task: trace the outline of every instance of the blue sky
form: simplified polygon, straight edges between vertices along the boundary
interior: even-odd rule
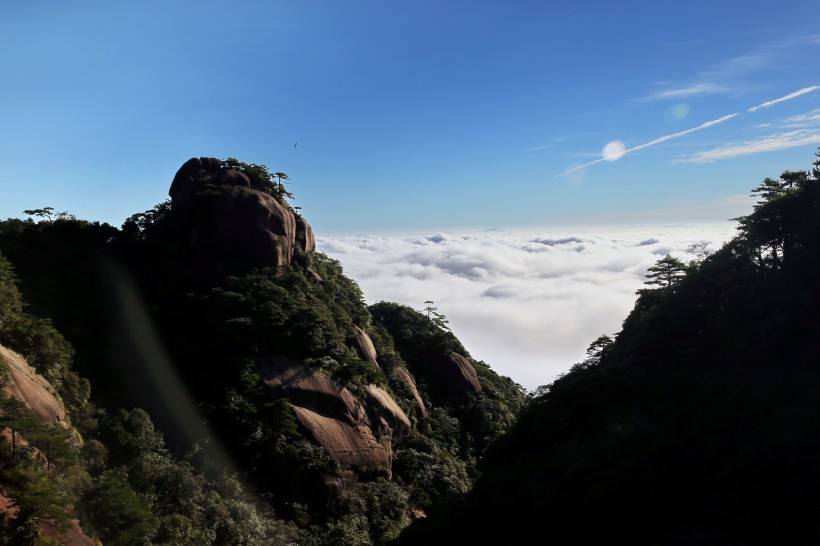
[[[49,206],[119,226],[126,217],[164,200],[175,170],[191,156],[233,157],[289,173],[296,202],[320,234],[629,222],[721,220],[749,209],[742,197],[764,177],[808,167],[820,140],[820,74],[818,70],[820,6],[816,1],[768,2],[578,2],[398,1],[242,1],[229,3],[149,0],[141,3],[81,2],[4,2],[0,8],[0,105],[2,112],[0,217],[22,216],[22,209]],[[562,175],[575,167],[596,161],[610,142],[609,152],[634,149],[615,161],[601,161]],[[802,90],[801,95],[752,111],[748,109]],[[705,124],[709,126],[668,140],[664,138]]]

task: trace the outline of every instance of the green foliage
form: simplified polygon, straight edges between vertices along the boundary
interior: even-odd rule
[[[129,484],[125,476],[115,471],[109,471],[94,479],[83,497],[80,507],[84,519],[96,535],[100,536],[105,544],[116,546],[141,546],[149,542],[155,531],[156,522],[145,502],[140,499]]]
[[[46,517],[64,522],[69,516],[67,510],[76,496],[80,484],[75,480],[82,479],[81,472],[75,468],[77,461],[77,451],[68,432],[61,427],[45,425],[23,403],[12,397],[5,397],[0,391],[0,429],[8,428],[11,441],[0,440],[0,481],[15,500],[21,514],[20,526],[27,517],[41,518]]]
[[[279,172],[271,174],[267,166],[261,165],[244,163],[234,158],[228,158],[222,162],[222,167],[238,170],[245,173],[251,181],[251,188],[261,191],[282,199],[286,197],[292,199],[293,195],[285,189],[281,181],[290,179],[285,173]]]
[[[369,307],[373,318],[374,341],[378,341],[379,353],[395,360],[395,353],[401,354],[401,358],[396,360],[398,366],[405,363],[414,374],[421,390],[437,405],[448,407],[447,414],[461,424],[457,442],[459,453],[468,459],[477,458],[486,446],[512,423],[526,399],[523,389],[508,378],[501,377],[483,362],[473,362],[482,390],[474,394],[464,403],[455,404],[450,400],[449,386],[438,378],[438,367],[454,353],[469,356],[463,346],[452,333],[436,322],[432,310],[429,319],[425,314],[399,304],[387,302],[380,302]],[[444,422],[431,411],[429,423]],[[437,430],[434,425],[431,429],[435,435]]]
[[[332,520],[321,526],[315,526],[306,530],[299,544],[322,546],[345,546],[353,544],[364,546],[383,545],[394,539],[409,522],[409,507],[407,494],[398,484],[380,478],[376,481],[359,483],[352,491],[344,493],[331,509],[333,516]]]
[[[435,325],[444,330],[449,330],[449,327],[447,327],[448,321],[445,316],[437,312],[437,308],[432,305],[436,302],[428,300],[424,302],[425,306],[423,310],[429,320],[433,322]]]
[[[153,235],[152,228],[163,221],[171,213],[171,201],[168,199],[147,211],[135,214],[126,219],[122,226],[120,237],[129,240],[144,240]]]
[[[410,499],[414,505],[427,509],[438,503],[464,493],[470,489],[472,482],[468,474],[468,468],[464,461],[460,460],[447,448],[447,444],[441,440],[418,435],[400,445],[396,450],[393,468],[397,478],[411,490]]]
[[[386,331],[390,333],[396,348],[402,355],[405,361],[412,366],[432,356],[448,355],[453,352],[466,355],[467,351],[452,333],[443,329],[435,322],[423,314],[407,306],[395,303],[382,301],[370,306],[370,312],[375,323],[384,327]]]
[[[0,329],[4,328],[7,321],[13,320],[23,314],[23,310],[22,299],[17,286],[18,281],[10,262],[0,252]]]

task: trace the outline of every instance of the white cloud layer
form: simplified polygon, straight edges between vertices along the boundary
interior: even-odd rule
[[[690,260],[683,250],[690,244],[704,239],[716,250],[734,234],[734,224],[725,222],[718,224],[674,225],[603,229],[490,231],[420,236],[345,236],[317,238],[319,249],[342,263],[347,275],[359,282],[368,303],[395,301],[421,310],[425,300],[432,300],[474,358],[488,362],[498,373],[509,376],[529,390],[548,383],[584,357],[587,346],[600,335],[617,333],[635,301],[637,289],[642,288],[646,269],[667,253]]]

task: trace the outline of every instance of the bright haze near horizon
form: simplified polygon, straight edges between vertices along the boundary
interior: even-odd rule
[[[532,390],[582,358],[585,348],[597,335],[617,333],[650,264],[668,252],[685,259],[686,244],[707,239],[714,249],[733,234],[732,218],[751,211],[749,192],[762,178],[809,167],[820,141],[820,4],[813,0],[786,2],[620,2],[356,1],[259,1],[247,2],[5,2],[0,8],[0,102],[4,129],[0,134],[0,218],[25,217],[22,210],[45,207],[116,225],[164,200],[174,172],[191,156],[232,157],[288,173],[291,192],[317,234],[320,248],[339,261],[362,287],[367,301],[394,300],[418,308],[431,299],[472,354]]]

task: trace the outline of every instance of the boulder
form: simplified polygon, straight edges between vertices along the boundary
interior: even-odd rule
[[[210,175],[218,174],[221,170],[222,161],[215,158],[203,158],[192,158],[185,162],[178,170],[173,180],[169,191],[169,195],[173,200],[189,198],[202,184],[204,179],[211,180]]]
[[[251,188],[251,183],[249,177],[243,172],[233,169],[221,169],[214,178],[215,183],[221,186],[234,186],[243,187],[249,189]]]
[[[312,229],[304,218],[296,218],[291,209],[278,197],[251,188],[251,182],[246,173],[230,168],[222,168],[222,161],[215,158],[192,158],[183,164],[176,174],[169,190],[174,211],[180,216],[187,240],[203,263],[213,267],[219,273],[239,273],[260,267],[279,267],[291,263],[296,242],[308,253],[315,252],[316,244]]]
[[[28,407],[41,419],[47,423],[67,426],[65,409],[62,403],[56,398],[56,394],[50,383],[36,372],[34,368],[29,365],[21,355],[5,347],[0,344],[0,363],[8,373],[8,382],[3,386],[2,391],[5,396],[17,398]]]
[[[311,268],[307,268],[307,272],[308,276],[318,283],[323,285],[324,281],[320,274]]]

